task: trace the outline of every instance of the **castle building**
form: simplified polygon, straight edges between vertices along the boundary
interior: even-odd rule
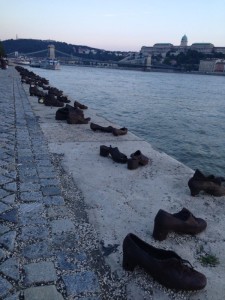
[[[141,53],[145,56],[152,55],[162,55],[162,57],[165,57],[167,52],[170,51],[174,52],[174,54],[178,54],[185,51],[189,49],[191,50],[195,50],[199,52],[201,52],[205,54],[209,54],[213,52],[220,52],[224,54],[225,54],[225,47],[216,47],[211,43],[194,43],[190,46],[188,46],[188,39],[186,35],[184,35],[181,39],[180,45],[178,46],[174,46],[173,44],[169,43],[159,43],[155,44],[151,47],[147,46],[142,46],[140,53]]]

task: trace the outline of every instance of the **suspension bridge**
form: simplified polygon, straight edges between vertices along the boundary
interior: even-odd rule
[[[21,57],[27,58],[26,59],[31,61],[34,60],[43,59],[43,56],[47,57],[54,58],[57,56],[57,60],[62,64],[77,64],[94,66],[109,67],[118,67],[118,66],[122,67],[145,68],[149,68],[151,65],[151,58],[150,60],[146,60],[146,58],[132,57],[127,57],[124,59],[120,61],[102,61],[98,59],[85,58],[83,57],[77,56],[60,51],[55,49],[54,45],[49,45],[47,49],[32,52],[28,53],[24,53],[16,51],[16,52],[9,53],[6,55],[10,58]],[[51,50],[53,51],[51,55]]]
[[[11,58],[20,57],[34,58],[47,57],[48,55],[49,50],[47,49],[43,49],[45,50],[34,51],[36,52],[31,52],[27,53],[16,51],[9,53],[7,53],[7,57]],[[74,60],[89,61],[91,60],[89,59],[88,59],[76,56],[57,50],[55,50],[56,55],[59,54],[57,58],[60,59],[65,58]]]

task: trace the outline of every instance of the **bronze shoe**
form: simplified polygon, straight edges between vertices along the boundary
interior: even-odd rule
[[[100,148],[100,155],[106,157],[110,155],[113,160],[114,161],[118,163],[126,163],[127,161],[127,156],[125,154],[121,153],[117,147],[112,148],[110,144],[110,147],[104,146],[106,145],[101,145]]]
[[[224,196],[225,194],[225,186],[221,184],[224,179],[223,177],[216,177],[213,175],[206,176],[201,172],[197,169],[194,174],[192,178],[189,179],[188,183],[191,193],[192,196],[196,196],[198,194],[202,191],[203,191],[211,195],[219,197],[220,196]]]
[[[60,108],[56,111],[55,118],[57,120],[67,120],[69,115],[69,112],[75,112],[75,113],[80,115],[80,116],[84,117],[83,111],[79,109],[76,109],[72,106],[68,104],[66,104],[66,106],[62,108]]]
[[[195,290],[199,290],[203,289],[206,285],[207,281],[205,276],[201,273],[197,271],[191,266],[189,262],[183,259],[173,251],[158,249],[150,245],[143,241],[132,233],[129,233],[125,238],[123,242],[123,268],[128,271],[133,271],[136,266],[140,266],[142,268],[156,280],[160,283],[168,288],[179,290],[185,290],[190,291]]]
[[[90,128],[94,131],[100,130],[99,131],[111,133],[113,131],[113,127],[111,126],[104,127],[94,123],[90,123]]]
[[[69,110],[67,119],[67,123],[70,124],[88,124],[88,122],[92,119],[90,118],[84,118],[83,112],[79,109],[78,108],[76,109],[74,108],[73,110]]]
[[[124,127],[119,129],[113,128],[112,132],[114,136],[124,135],[127,134],[127,130],[128,132],[127,128]]]
[[[67,123],[70,124],[88,124],[88,122],[92,119],[90,118],[85,118],[82,116],[78,114],[73,112],[69,112],[68,118],[67,119]]]
[[[199,233],[203,231],[207,226],[207,225],[206,221],[200,218],[196,218],[188,209],[184,208],[179,212],[174,214],[171,214],[161,209],[158,212],[155,218],[154,223],[153,237],[157,240],[161,241],[165,239],[166,239],[167,236],[169,232],[174,232],[182,234],[187,234],[194,235]]]
[[[132,157],[128,159],[128,161],[127,165],[128,169],[132,170],[136,169],[140,166],[143,166],[148,164],[149,160],[149,158],[142,154],[140,150],[137,150],[137,151],[131,154],[130,157]]]
[[[85,109],[89,108],[85,105],[80,103],[81,102],[75,101],[74,102],[74,107],[76,108]]]

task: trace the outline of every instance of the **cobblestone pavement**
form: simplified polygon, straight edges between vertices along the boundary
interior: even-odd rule
[[[124,284],[111,273],[109,268],[105,265],[103,257],[99,251],[98,243],[94,230],[88,222],[81,193],[76,186],[60,166],[60,156],[51,156],[37,119],[33,113],[26,94],[20,81],[20,78],[14,67],[4,70],[0,70],[0,88],[1,92],[0,103],[1,107],[0,114],[0,247],[0,299],[15,300],[23,299],[28,300],[50,300],[73,299],[93,300],[108,299],[126,299],[125,295]]]

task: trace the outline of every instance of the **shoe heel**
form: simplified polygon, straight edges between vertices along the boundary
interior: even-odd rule
[[[190,188],[191,194],[191,196],[195,196],[199,194],[200,193],[200,189],[192,188]]]
[[[127,167],[129,170],[133,170],[138,168],[139,167],[139,163],[138,160],[130,158],[130,159],[127,160]]]
[[[135,267],[136,267],[136,263],[133,262],[129,260],[127,256],[125,255],[123,255],[123,259],[122,266],[124,270],[129,271],[134,271]]]
[[[104,157],[107,157],[109,154],[109,147],[103,145],[101,146],[100,147],[100,155]]]
[[[191,196],[195,196],[199,194],[201,190],[201,182],[194,182],[191,178],[188,183],[189,188],[191,193]]]
[[[90,123],[90,127],[93,131],[97,131],[97,129],[93,123]]]
[[[153,236],[155,240],[162,241],[166,239],[168,234],[168,230],[162,229],[158,226],[155,226],[153,232]]]

